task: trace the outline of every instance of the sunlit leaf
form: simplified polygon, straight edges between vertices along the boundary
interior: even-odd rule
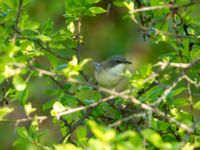
[[[200,101],[199,101],[194,105],[194,109],[199,110],[200,110]]]
[[[51,41],[51,38],[49,36],[43,35],[38,35],[37,38],[45,42]]]
[[[13,84],[16,90],[21,91],[25,90],[26,86],[26,83],[21,76],[17,75],[19,76],[15,76],[13,79]]]
[[[79,148],[72,144],[69,143],[67,144],[54,145],[55,149],[56,150],[81,150],[83,149]]]
[[[14,109],[9,107],[2,107],[4,108],[0,108],[0,121],[4,120],[4,118],[7,114],[11,113]]]
[[[159,148],[161,148],[161,147],[163,143],[161,136],[156,132],[154,130],[148,129],[144,129],[142,132],[142,134],[144,137],[146,139],[154,145]]]
[[[27,103],[24,107],[26,115],[29,116],[32,112],[36,111],[36,108],[33,108],[31,103],[29,103],[31,102]]]
[[[106,11],[106,10],[100,7],[92,7],[89,9],[92,13],[97,14],[105,13]]]
[[[65,107],[59,102],[55,102],[53,105],[53,109],[51,111],[51,115],[53,116],[57,116],[57,114],[65,110]]]
[[[72,33],[74,33],[75,29],[75,26],[73,22],[71,22],[67,27],[68,30]]]

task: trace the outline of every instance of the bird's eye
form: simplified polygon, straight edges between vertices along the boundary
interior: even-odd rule
[[[121,61],[119,60],[115,61],[118,63],[121,63]]]

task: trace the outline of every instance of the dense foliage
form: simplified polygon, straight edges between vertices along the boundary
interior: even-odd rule
[[[56,26],[53,17],[42,18],[43,22],[35,21],[34,14],[30,12],[30,6],[38,0],[0,0],[0,84],[1,95],[0,120],[2,124],[0,139],[5,142],[7,125],[14,130],[9,136],[13,139],[12,143],[3,144],[5,149],[52,149],[60,150],[65,149],[76,150],[80,149],[103,150],[131,150],[156,149],[175,150],[180,149],[187,150],[198,149],[200,145],[200,120],[199,116],[200,106],[200,60],[199,39],[200,31],[199,0],[168,0],[164,1],[158,0],[115,0],[111,1],[95,0],[76,0],[54,1],[45,3],[58,11],[62,9],[65,24],[61,27]],[[111,13],[113,8],[123,14],[122,18],[131,21],[132,26],[137,25],[137,29],[143,37],[143,42],[149,41],[155,45],[168,45],[155,49],[159,55],[154,63],[148,63],[141,65],[133,72],[127,70],[124,75],[128,80],[127,88],[117,91],[96,85],[93,75],[88,74],[87,65],[91,64],[91,58],[83,58],[82,48],[87,40],[83,30],[84,20],[102,15],[107,16]],[[58,139],[53,138],[55,132],[61,133]],[[93,26],[89,27],[87,35],[91,34]],[[34,101],[35,98],[39,99],[39,103]]]

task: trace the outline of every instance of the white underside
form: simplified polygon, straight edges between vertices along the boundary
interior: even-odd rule
[[[109,86],[113,86],[119,83],[119,82],[122,78],[122,74],[125,68],[125,65],[124,64],[120,64],[110,69],[102,70],[99,72],[95,71],[95,77],[97,81],[100,85]]]

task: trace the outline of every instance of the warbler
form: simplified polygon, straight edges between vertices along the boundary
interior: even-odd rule
[[[116,86],[121,80],[123,76],[122,76],[127,64],[131,64],[131,62],[129,61],[124,57],[120,55],[115,55],[100,63],[94,63],[95,67],[95,78],[98,83],[99,84],[103,86],[110,87]]]

